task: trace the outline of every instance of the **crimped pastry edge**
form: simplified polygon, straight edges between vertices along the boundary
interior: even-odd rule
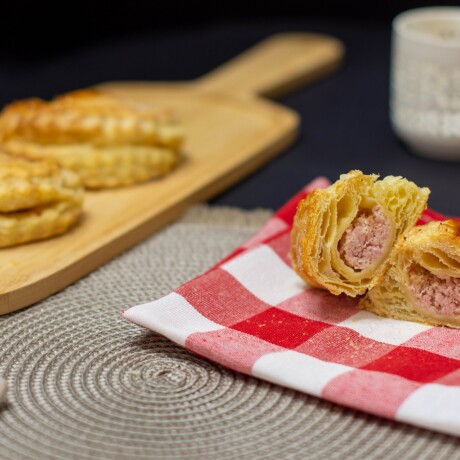
[[[73,171],[79,175],[85,188],[96,189],[126,186],[147,181],[153,178],[165,175],[173,169],[180,161],[180,153],[168,148],[145,146],[134,146],[96,147],[89,144],[79,144],[63,146],[50,145],[44,146],[24,141],[12,140],[4,144],[4,148],[12,154],[34,159],[52,158],[65,168]]]

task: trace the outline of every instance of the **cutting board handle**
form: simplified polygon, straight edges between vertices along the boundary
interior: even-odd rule
[[[197,80],[196,84],[204,89],[264,96],[274,97],[314,80],[335,69],[341,62],[344,52],[344,47],[340,41],[332,37],[317,34],[301,33],[285,33],[269,37],[252,48]]]

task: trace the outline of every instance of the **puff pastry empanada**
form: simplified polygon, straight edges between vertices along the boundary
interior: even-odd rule
[[[179,159],[178,153],[168,148],[162,147],[135,145],[120,145],[109,147],[96,147],[90,144],[54,145],[43,145],[17,140],[12,140],[6,143],[6,147],[11,154],[33,159],[51,158],[58,162],[64,167],[77,173],[81,179],[86,188],[91,189],[109,188],[130,185],[165,175],[178,163]]]
[[[430,189],[419,187],[404,178],[391,176],[378,180],[378,175],[365,175],[360,171],[352,171],[326,189],[318,189],[309,194],[298,206],[291,235],[291,259],[295,270],[304,280],[315,287],[324,288],[337,295],[344,293],[353,297],[363,294],[378,281],[384,270],[397,238],[414,225],[425,208]]]
[[[25,158],[16,157],[0,152],[0,213],[22,210],[64,199],[72,199],[76,191],[80,186],[80,180],[77,175],[65,169],[61,169],[57,163],[51,160],[31,161]]]
[[[0,248],[12,246],[38,240],[44,239],[64,233],[77,221],[81,213],[81,201],[60,201],[22,211],[9,213],[0,213]]]
[[[1,248],[46,238],[63,233],[76,222],[82,210],[83,194],[80,178],[75,173],[62,169],[53,160],[46,160],[34,161],[12,157],[0,152],[0,244]]]
[[[160,145],[173,148],[179,147],[183,137],[182,130],[170,111],[165,109],[153,109],[147,106],[123,102],[97,90],[86,89],[72,92],[62,95],[49,102],[37,98],[18,101],[7,106],[3,109],[0,119],[0,134],[3,140],[19,138],[45,145],[52,144],[61,144],[90,143],[96,146],[133,145]]]
[[[137,104],[130,104],[111,97],[110,95],[93,90],[83,90],[60,96],[50,102],[34,99],[21,101],[8,105],[0,114],[0,143],[4,149],[16,155],[25,155],[31,158],[53,158],[63,166],[79,173],[86,188],[102,188],[129,185],[167,174],[179,162],[180,156],[179,151],[183,138],[182,130],[169,111],[162,109],[153,109]]]
[[[403,320],[414,321],[429,324],[460,328],[460,223],[449,220],[442,222],[432,222],[414,228],[398,241],[388,266],[380,281],[372,288],[360,302],[360,307],[380,315]]]

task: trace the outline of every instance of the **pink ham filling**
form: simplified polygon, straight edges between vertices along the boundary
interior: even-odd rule
[[[460,312],[460,278],[455,278],[448,276],[436,276],[423,268],[418,266],[413,266],[409,272],[409,278],[410,288],[419,303],[419,306],[428,311],[445,316],[457,316]]]
[[[387,246],[390,235],[390,227],[381,206],[376,205],[369,211],[364,211],[359,213],[349,227],[347,227],[339,243],[339,252],[342,259],[348,266],[356,270],[362,270],[371,266],[382,256]]]

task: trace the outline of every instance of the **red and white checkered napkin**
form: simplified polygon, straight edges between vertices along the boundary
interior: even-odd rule
[[[320,177],[304,189],[271,218],[259,233],[208,272],[190,281],[161,299],[126,310],[122,315],[132,322],[160,333],[190,350],[232,369],[369,413],[455,435],[460,435],[460,331],[383,318],[357,308],[356,300],[307,287],[291,268],[289,257],[290,231],[297,204],[311,189],[328,186],[329,182]],[[431,210],[425,212],[422,221],[443,219]]]

